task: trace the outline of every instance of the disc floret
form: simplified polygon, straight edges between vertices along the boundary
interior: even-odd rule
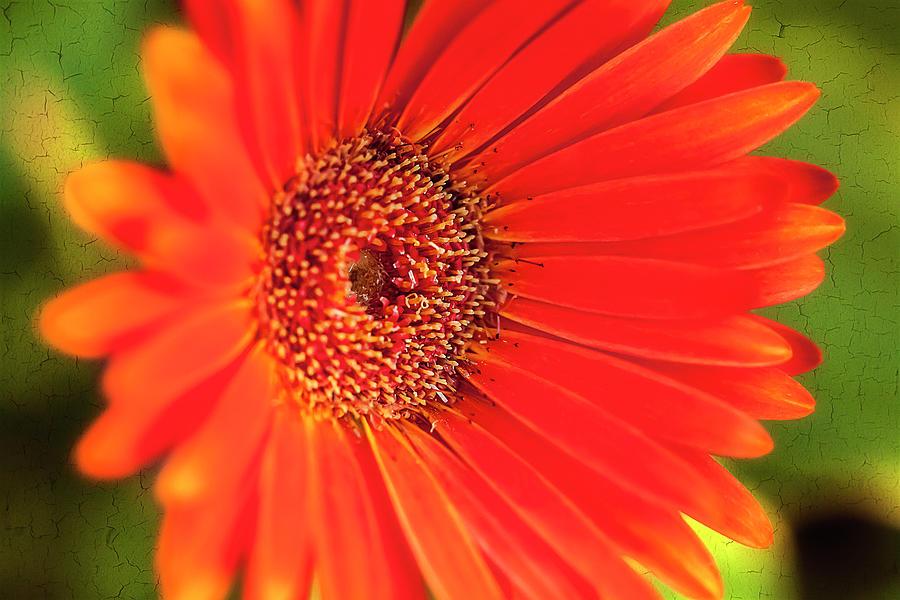
[[[262,336],[279,363],[285,400],[319,416],[339,418],[347,414],[395,419],[406,417],[433,402],[451,403],[456,395],[457,371],[466,361],[466,348],[482,341],[483,322],[492,305],[486,257],[478,226],[485,202],[431,163],[421,149],[393,133],[375,131],[337,143],[316,157],[300,159],[296,173],[274,197],[261,235],[265,253],[256,296]]]

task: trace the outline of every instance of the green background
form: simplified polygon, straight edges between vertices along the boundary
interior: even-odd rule
[[[115,484],[96,484],[82,479],[70,464],[72,444],[103,406],[95,388],[98,365],[59,356],[38,343],[33,333],[34,312],[42,300],[68,286],[123,267],[124,257],[75,229],[61,211],[59,191],[65,174],[82,163],[102,157],[122,157],[158,163],[162,160],[152,132],[149,100],[140,78],[138,48],[142,33],[155,22],[179,23],[177,7],[170,1],[4,0],[0,2],[0,327],[2,333],[0,377],[0,598],[155,598],[152,557],[158,514],[150,492],[152,471]],[[898,225],[897,212],[900,141],[900,1],[847,0],[760,2],[733,51],[770,53],[783,58],[789,67],[789,78],[815,82],[824,90],[821,100],[799,124],[764,149],[764,153],[819,163],[841,177],[842,189],[824,205],[847,218],[848,233],[824,254],[829,266],[825,283],[808,298],[766,312],[810,334],[825,350],[826,364],[801,379],[817,396],[819,409],[807,420],[769,425],[778,445],[767,458],[730,465],[768,509],[776,526],[776,542],[770,551],[749,550],[706,532],[725,578],[727,598],[793,600],[887,600],[900,597],[897,568],[900,545],[900,410],[898,406]],[[667,24],[707,4],[690,0],[676,0],[664,20]]]

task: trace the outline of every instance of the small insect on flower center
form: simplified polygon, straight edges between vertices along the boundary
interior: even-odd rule
[[[388,419],[409,418],[430,403],[454,401],[459,369],[464,366],[469,345],[484,342],[485,318],[493,318],[493,295],[479,223],[485,204],[480,196],[453,182],[447,174],[432,164],[422,150],[396,134],[376,131],[339,142],[318,156],[301,159],[295,174],[274,197],[261,235],[265,254],[256,294],[261,336],[278,361],[285,392],[281,399],[322,418],[361,417]]]
[[[359,251],[360,259],[350,265],[348,275],[351,285],[351,290],[355,296],[356,301],[371,312],[377,314],[380,298],[392,299],[397,297],[397,289],[390,280],[386,269],[382,264],[382,260],[387,260],[387,255],[381,256],[370,250],[363,249]]]

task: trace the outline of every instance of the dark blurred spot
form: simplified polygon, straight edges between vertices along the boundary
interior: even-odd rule
[[[823,515],[798,523],[795,528],[798,562],[797,566],[802,600],[892,600],[890,594],[900,582],[900,529],[877,521],[865,515],[843,512]]]

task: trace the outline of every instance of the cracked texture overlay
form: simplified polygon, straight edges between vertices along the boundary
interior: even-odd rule
[[[900,597],[900,417],[897,350],[900,346],[898,201],[900,194],[900,4],[899,0],[761,0],[732,52],[772,53],[787,62],[790,78],[814,82],[824,91],[821,99],[800,123],[759,152],[821,164],[839,176],[843,187],[824,205],[847,219],[847,234],[823,254],[829,270],[824,284],[807,298],[764,312],[809,334],[825,351],[825,365],[800,379],[816,396],[819,409],[805,420],[768,425],[776,441],[776,451],[763,459],[728,464],[767,508],[776,526],[775,545],[768,551],[750,550],[703,530],[724,575],[727,598],[791,600],[883,600]],[[68,286],[127,266],[125,257],[75,228],[61,210],[60,193],[65,174],[85,162],[112,156],[161,164],[162,158],[153,136],[148,97],[141,79],[138,50],[142,32],[155,23],[179,23],[175,2],[154,0],[0,0],[0,428],[0,520],[0,596],[19,599],[157,598],[152,562],[158,513],[150,491],[153,469],[119,483],[97,484],[78,476],[69,460],[73,443],[104,404],[97,388],[98,363],[73,360],[48,350],[34,336],[34,314],[41,301]],[[664,25],[707,4],[693,0],[674,0]]]

